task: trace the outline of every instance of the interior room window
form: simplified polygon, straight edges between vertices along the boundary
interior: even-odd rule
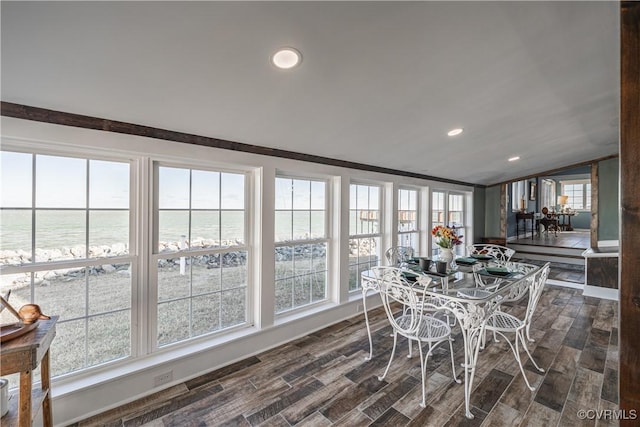
[[[9,301],[16,309],[27,303],[37,303],[45,314],[59,316],[51,352],[51,368],[53,377],[131,356],[132,331],[132,286],[136,253],[130,246],[132,231],[130,204],[130,163],[125,161],[2,151],[0,155],[0,167],[3,186],[0,204],[0,239],[2,246],[0,253],[0,294],[5,295],[10,291]],[[0,323],[13,323],[17,320],[4,309]]]
[[[555,210],[556,200],[557,202],[556,193],[556,181],[551,179],[541,179],[541,200],[540,207],[546,207],[551,210]]]
[[[237,173],[166,166],[156,164],[157,216],[155,261],[157,273],[157,345],[161,346],[185,340],[205,334],[244,324],[247,319],[247,271],[248,253],[246,245],[245,177],[244,173]]]
[[[361,272],[379,264],[380,250],[380,205],[381,187],[376,185],[351,184],[350,188],[349,261],[349,291],[360,289],[360,276]]]
[[[327,265],[327,252],[328,242],[326,230],[327,199],[326,195],[327,181],[292,178],[280,176],[276,177],[275,192],[275,313],[281,313],[326,299]]]
[[[419,252],[418,227],[418,191],[413,189],[398,189],[398,246],[403,246],[412,247],[416,256]]]
[[[566,181],[560,181],[562,195],[568,196],[566,207],[576,210],[590,210],[591,206],[591,185],[590,180],[570,180]]]
[[[516,212],[526,208],[527,204],[528,196],[528,186],[526,180],[520,180],[522,181],[513,182],[511,186],[511,201],[512,211]]]

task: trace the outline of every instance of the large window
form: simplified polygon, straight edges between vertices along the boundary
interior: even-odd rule
[[[157,208],[156,247],[154,259],[157,270],[157,345],[162,346],[246,323],[247,319],[247,263],[245,197],[245,174],[156,165]]]
[[[436,190],[432,192],[432,212],[431,216],[432,224],[432,228],[439,225],[444,225],[457,228],[459,236],[464,236],[462,245],[459,245],[454,248],[455,253],[462,255],[465,253],[465,247],[472,242],[469,242],[466,237],[465,208],[465,194],[452,192]],[[432,256],[436,256],[439,252],[439,248],[435,242],[435,238],[431,235],[432,241]]]
[[[562,195],[567,195],[568,199],[566,207],[576,210],[591,210],[591,185],[590,180],[572,180],[570,181],[560,181]]]
[[[418,191],[414,189],[398,189],[398,246],[412,247],[416,256],[419,252],[418,227]]]
[[[375,185],[351,184],[350,188],[349,261],[349,290],[352,291],[360,288],[360,273],[378,264],[380,255],[380,187]]]
[[[276,178],[275,191],[275,313],[282,313],[326,299],[327,258],[326,211],[326,191],[327,185],[325,181],[291,178],[282,176]]]
[[[512,211],[516,212],[521,210],[526,209],[527,205],[528,195],[528,182],[525,180],[520,180],[522,181],[513,182],[511,186],[511,203]]]
[[[132,228],[130,224],[130,163],[121,161],[2,151],[0,155],[2,190],[0,205],[0,243],[0,294],[11,292],[9,302],[16,308],[28,303],[37,303],[45,314],[59,316],[56,338],[52,344],[51,359],[52,375],[57,376],[130,356],[132,335],[132,283],[136,251],[130,247]],[[5,309],[2,313],[2,323],[17,321]]]
[[[556,181],[552,179],[542,179],[540,192],[541,196],[541,200],[540,207],[546,207],[550,210],[555,210],[556,202]]]

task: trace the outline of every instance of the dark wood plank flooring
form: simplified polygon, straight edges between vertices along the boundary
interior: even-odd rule
[[[368,344],[362,314],[297,340],[83,421],[73,426],[350,426],[594,426],[615,425],[604,421],[580,420],[577,415],[579,410],[618,409],[618,319],[616,302],[581,296],[580,290],[546,285],[532,328],[533,343],[528,346],[545,373],[539,373],[529,361],[525,365],[527,377],[536,390],[532,392],[527,389],[514,358],[505,341],[495,342],[489,335],[486,347],[480,354],[472,397],[474,420],[464,417],[464,387],[452,380],[448,350],[438,349],[428,363],[427,407],[420,408],[421,388],[419,358],[416,350],[412,359],[407,358],[407,341],[401,341],[391,370],[384,381],[378,381],[388,361],[392,343],[389,324],[381,307],[370,311],[374,332],[374,358],[367,362]],[[454,349],[458,373],[462,355],[462,338],[457,334]],[[522,314],[524,304],[507,308],[514,314]]]

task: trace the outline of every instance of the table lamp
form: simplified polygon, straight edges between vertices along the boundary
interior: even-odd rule
[[[560,211],[563,212],[564,212],[565,208],[566,203],[567,205],[568,200],[568,196],[566,195],[561,195],[557,197],[557,201],[560,206]]]

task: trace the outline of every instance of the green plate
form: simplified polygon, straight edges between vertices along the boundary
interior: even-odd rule
[[[507,276],[511,274],[511,271],[507,270],[506,268],[494,267],[487,267],[485,270],[488,274],[498,276],[503,276],[501,277]]]
[[[476,259],[468,257],[463,257],[455,259],[455,262],[461,264],[467,264],[471,265],[476,263],[477,261]]]
[[[419,275],[411,272],[405,271],[404,271],[400,274],[408,281],[416,281]]]
[[[480,260],[490,260],[494,259],[493,257],[488,255],[482,254],[472,254],[471,257]]]

